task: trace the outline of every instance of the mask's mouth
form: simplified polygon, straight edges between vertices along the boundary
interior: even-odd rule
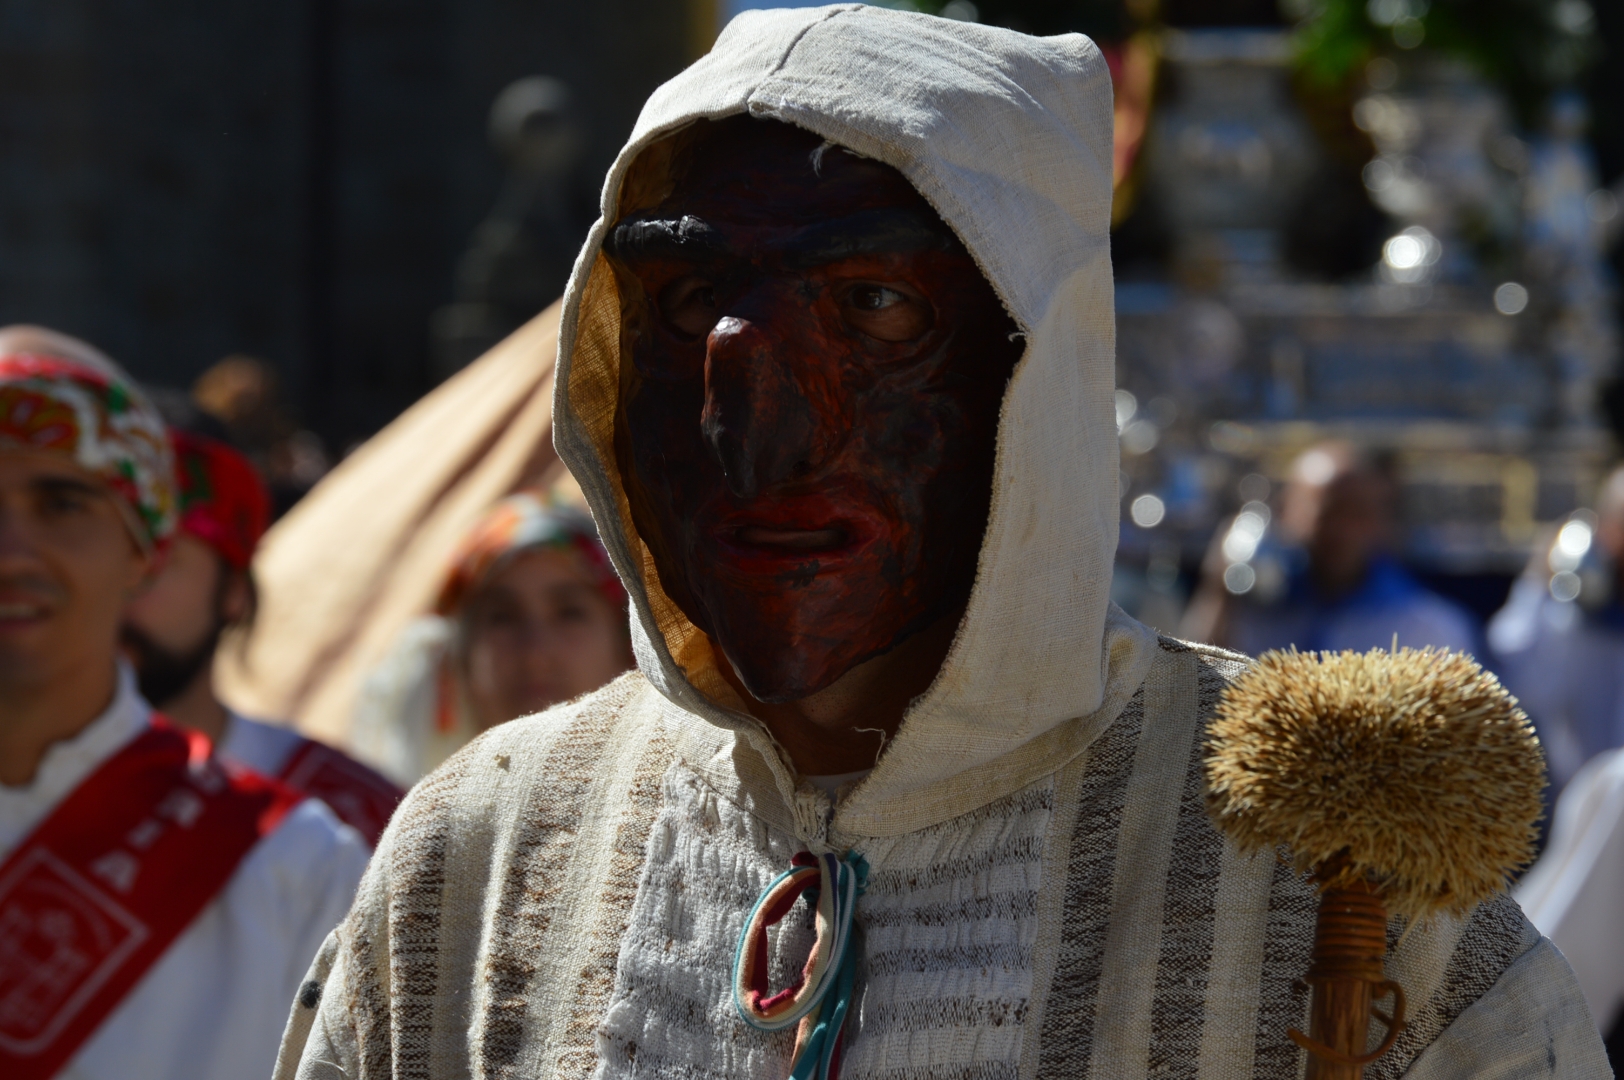
[[[758,549],[775,549],[798,553],[816,553],[839,550],[848,546],[850,531],[840,526],[801,528],[759,525],[742,525],[732,530],[732,540],[737,546]]]
[[[879,541],[894,529],[889,519],[849,483],[833,483],[829,490],[813,493],[774,494],[728,504],[719,500],[699,512],[695,522],[698,542],[730,573],[776,576],[789,571],[801,574],[835,572],[863,559]]]
[[[859,556],[884,529],[883,521],[869,520],[864,508],[817,495],[757,500],[753,505],[736,508],[701,528],[719,557],[735,569],[778,573],[788,564],[804,567],[813,561],[827,569]]]

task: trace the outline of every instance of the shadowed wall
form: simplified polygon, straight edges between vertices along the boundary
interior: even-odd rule
[[[498,192],[503,168],[486,141],[486,112],[499,89],[521,75],[552,74],[572,84],[590,134],[585,169],[601,176],[650,90],[685,64],[692,46],[687,5],[657,0],[540,0],[173,0],[158,7],[105,0],[0,0],[0,322],[35,320],[90,338],[151,383],[182,385],[227,352],[247,352],[275,363],[300,417],[338,447],[381,426],[429,387],[429,312],[451,298],[455,262]]]

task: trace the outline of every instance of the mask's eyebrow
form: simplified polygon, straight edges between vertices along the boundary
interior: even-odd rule
[[[725,249],[720,234],[705,221],[690,214],[677,218],[633,217],[622,220],[610,232],[604,244],[609,254],[621,260],[669,258],[698,259],[722,253]]]
[[[808,268],[860,255],[877,254],[905,254],[936,250],[945,251],[962,250],[962,244],[953,232],[933,214],[906,208],[883,208],[860,212],[798,230],[782,247],[784,265],[793,268]]]

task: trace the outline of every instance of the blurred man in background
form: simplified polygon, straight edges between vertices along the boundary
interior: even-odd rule
[[[1203,569],[1203,579],[1186,615],[1181,636],[1217,644],[1251,655],[1295,645],[1299,650],[1357,650],[1391,647],[1396,633],[1399,646],[1436,646],[1476,652],[1477,632],[1471,617],[1457,606],[1425,589],[1394,558],[1397,492],[1392,476],[1369,456],[1344,443],[1328,442],[1309,449],[1294,461],[1272,528],[1266,507],[1245,510],[1215,540]]]
[[[246,457],[225,444],[178,427],[170,427],[180,496],[180,524],[161,569],[127,609],[122,640],[136,669],[142,694],[174,721],[207,735],[223,755],[326,802],[338,816],[374,845],[404,792],[368,767],[287,727],[255,721],[229,710],[215,695],[212,664],[224,631],[252,620],[256,593],[249,563],[270,519],[271,499],[258,473]]]
[[[127,1080],[226,1080],[269,1073],[287,1005],[316,946],[345,911],[368,858],[365,846],[322,805],[279,783],[219,761],[205,737],[166,722],[142,698],[118,651],[122,609],[153,575],[176,524],[176,491],[171,452],[163,420],[124,373],[89,345],[49,331],[15,326],[0,332],[0,1033],[0,1075],[21,1080],[57,1076]]]
[[[1537,553],[1488,628],[1488,640],[1502,678],[1533,719],[1546,751],[1553,795],[1559,792],[1590,758],[1624,744],[1624,569],[1624,470],[1615,470],[1601,487],[1594,515],[1584,510],[1573,515]]]

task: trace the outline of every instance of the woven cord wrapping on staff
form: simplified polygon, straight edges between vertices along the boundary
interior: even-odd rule
[[[1210,730],[1205,762],[1208,806],[1218,824],[1243,850],[1288,849],[1299,870],[1309,872],[1322,894],[1311,964],[1305,978],[1312,988],[1309,1033],[1288,1033],[1310,1053],[1308,1080],[1359,1080],[1365,1067],[1387,1052],[1404,1029],[1404,990],[1384,973],[1389,915],[1409,925],[1441,915],[1461,916],[1506,886],[1510,875],[1532,859],[1545,776],[1541,751],[1528,718],[1499,683],[1468,656],[1436,649],[1360,653],[1271,652],[1227,690]],[[1370,1047],[1372,1016],[1386,1026],[1378,1045]],[[1374,1002],[1392,996],[1391,1013],[1378,1010]]]

